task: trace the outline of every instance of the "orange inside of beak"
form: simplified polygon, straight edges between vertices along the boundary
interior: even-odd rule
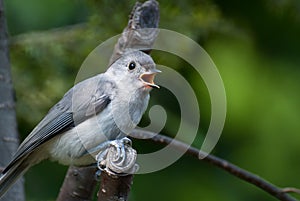
[[[159,88],[159,86],[154,83],[154,80],[156,73],[145,73],[141,75],[140,78],[145,84],[151,87],[155,88]]]

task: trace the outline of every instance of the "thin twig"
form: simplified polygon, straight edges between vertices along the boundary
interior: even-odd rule
[[[295,193],[300,194],[300,189],[299,189],[292,187],[286,187],[282,189],[283,192],[290,193]]]
[[[280,188],[262,178],[231,163],[225,160],[209,154],[203,152],[182,142],[176,140],[169,137],[165,136],[155,133],[147,131],[144,131],[136,129],[130,136],[140,139],[148,139],[156,143],[160,143],[165,145],[169,145],[173,141],[172,145],[175,149],[180,150],[187,150],[186,153],[199,159],[203,158],[202,160],[220,168],[241,179],[258,187],[272,195],[280,200],[285,201],[296,201],[296,199],[287,194],[289,191]],[[204,158],[200,156],[207,156]]]

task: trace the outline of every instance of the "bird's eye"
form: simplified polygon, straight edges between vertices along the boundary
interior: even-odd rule
[[[133,60],[132,62],[130,62],[128,66],[129,70],[133,70],[136,66],[136,64]]]

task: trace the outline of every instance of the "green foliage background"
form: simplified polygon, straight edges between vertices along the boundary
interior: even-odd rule
[[[300,2],[296,0],[260,0],[248,1],[226,0],[175,1],[160,0],[160,27],[182,33],[196,41],[209,53],[219,70],[226,88],[228,107],[226,123],[222,136],[214,151],[215,155],[222,157],[283,187],[288,186],[300,187],[300,164],[299,160],[300,148],[300,103],[300,56]],[[73,85],[77,72],[87,55],[103,41],[121,32],[127,23],[127,18],[135,2],[122,0],[116,1],[103,0],[73,1],[65,0],[45,1],[31,0],[24,1],[11,0],[5,1],[7,17],[11,40],[10,50],[13,79],[16,92],[18,121],[21,138],[24,139],[52,105]],[[274,198],[255,187],[228,174],[221,170],[190,157],[184,157],[172,165],[161,171],[149,174],[135,176],[131,194],[131,200],[205,200],[245,200],[275,200]],[[55,200],[67,168],[52,162],[43,162],[30,170],[26,175],[27,201],[48,200]],[[203,136],[208,127],[210,119],[210,103],[207,90],[200,77],[195,78],[185,63],[172,55],[163,55],[159,52],[153,52],[154,61],[171,66],[187,78],[197,92],[201,114],[201,123],[198,136],[193,145],[200,147]],[[151,104],[162,104],[168,112],[168,121],[162,133],[173,136],[176,131],[180,114],[180,110],[168,92],[163,89],[152,93]],[[160,147],[147,142],[135,142],[138,152],[145,152]],[[150,123],[146,114],[142,124]]]

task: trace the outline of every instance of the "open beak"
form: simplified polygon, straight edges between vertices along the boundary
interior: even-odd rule
[[[160,88],[159,86],[154,83],[154,79],[156,74],[162,72],[159,70],[156,69],[152,70],[152,71],[141,74],[139,78],[140,78],[140,79],[144,84],[144,85],[148,87],[157,88],[157,89]]]

